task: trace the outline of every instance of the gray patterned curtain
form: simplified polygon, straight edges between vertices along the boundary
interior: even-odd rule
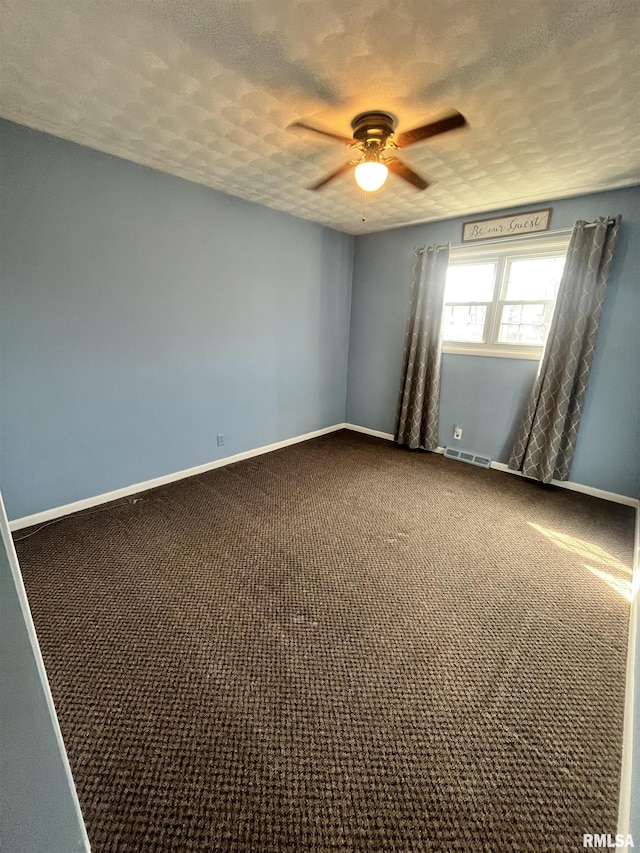
[[[401,390],[399,399],[394,440],[413,449],[420,448],[433,451],[438,445],[438,426],[442,323],[445,284],[449,258],[449,245],[415,249],[409,315],[406,329]]]
[[[568,479],[576,442],[608,279],[621,217],[612,220],[601,218],[591,225],[579,220],[574,226],[548,338],[532,393],[509,460],[509,467],[545,483]]]

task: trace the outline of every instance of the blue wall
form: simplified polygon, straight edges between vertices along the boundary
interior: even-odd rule
[[[0,476],[9,518],[17,518],[311,431],[344,421],[353,237],[52,137],[0,120],[1,191],[0,298],[1,431],[2,453]],[[216,434],[225,434],[225,447],[217,447]]]
[[[592,372],[571,477],[574,482],[640,498],[640,456],[638,452],[640,413],[640,284],[640,186],[626,189],[504,210],[503,214],[552,205],[552,229],[570,228],[577,219],[593,220],[599,216],[622,213],[623,220],[603,314]],[[441,243],[460,244],[461,218],[357,237],[354,258],[347,411],[346,421],[385,432],[393,432],[399,386],[414,246]],[[537,362],[523,360],[444,354],[441,387],[440,445],[451,445],[453,424],[463,425],[461,448],[488,454],[495,460],[506,463],[517,426],[537,370]]]
[[[360,237],[352,237],[0,120],[1,237],[0,252],[0,480],[12,519],[95,495],[343,421],[347,421],[387,432],[393,432],[414,245],[459,240],[461,220],[449,220]],[[628,495],[640,496],[640,462],[636,451],[640,413],[640,337],[636,328],[640,309],[640,187],[553,202],[553,228],[569,227],[577,219],[622,212],[623,220],[571,480]],[[453,423],[464,427],[462,446],[505,462],[538,364],[524,360],[445,355],[443,359],[440,444],[450,444]],[[225,447],[217,448],[215,436],[225,433]]]

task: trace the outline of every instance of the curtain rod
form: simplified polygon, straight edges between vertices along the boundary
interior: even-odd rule
[[[541,232],[525,235],[519,235],[509,238],[502,237],[485,240],[470,241],[466,243],[459,244],[451,246],[451,250],[466,248],[472,245],[476,245],[480,246],[488,244],[497,244],[507,242],[530,240],[537,238],[541,239],[551,237],[569,236],[573,231],[574,225],[567,228]],[[584,224],[585,229],[594,228],[599,222],[592,222]],[[616,219],[612,217],[608,217],[606,221],[609,226],[615,224]]]
[[[519,241],[530,240],[537,238],[542,238],[566,236],[570,235],[573,231],[573,227],[541,232],[525,235],[516,235],[512,237],[501,237],[484,240],[469,241],[461,244],[452,245],[451,250],[456,249],[467,248],[472,245],[476,245],[481,246],[489,244],[496,244]],[[595,227],[595,223],[590,223],[585,227]]]
[[[573,226],[567,228],[548,231],[525,235],[519,235],[509,238],[500,237],[486,240],[470,241],[466,243],[451,245],[448,244],[435,246],[435,251],[438,252],[450,248],[451,250],[467,248],[471,245],[476,245],[481,246],[516,241],[529,240],[537,238],[541,238],[570,235],[573,230]],[[594,228],[598,223],[596,222],[586,223],[585,228]],[[607,224],[612,225],[616,222],[616,218],[610,217],[607,220]],[[425,247],[421,247],[418,251],[423,252]]]

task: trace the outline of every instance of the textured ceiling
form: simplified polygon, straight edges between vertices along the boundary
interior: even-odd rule
[[[510,0],[279,0],[0,0],[0,116],[349,233],[360,233],[640,182],[640,8],[636,0]],[[295,121],[309,122],[350,137],[350,118],[366,109],[384,109],[398,116],[400,132],[457,109],[466,116],[470,127],[406,148],[401,158],[432,183],[421,193],[392,174],[380,192],[368,196],[366,222],[362,222],[363,194],[347,174],[317,193],[304,189],[353,155],[341,144],[286,126]]]

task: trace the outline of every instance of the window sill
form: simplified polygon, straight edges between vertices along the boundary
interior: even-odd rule
[[[520,349],[479,347],[468,347],[452,345],[443,345],[442,350],[443,354],[453,354],[473,356],[493,357],[497,357],[513,359],[522,359],[538,361],[542,358],[543,347],[535,350],[524,348]]]

